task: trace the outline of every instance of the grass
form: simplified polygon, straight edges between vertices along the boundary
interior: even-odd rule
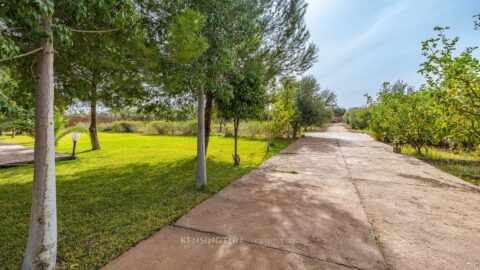
[[[451,151],[429,147],[427,151],[423,151],[422,154],[418,154],[415,149],[409,146],[402,147],[402,153],[418,158],[446,172],[456,176],[470,183],[480,186],[480,157],[473,154],[462,152],[455,153]]]
[[[202,192],[196,192],[193,185],[195,170],[196,137],[152,136],[136,134],[116,134],[100,133],[101,151],[90,151],[88,135],[83,134],[77,146],[79,160],[57,162],[58,247],[57,267],[61,269],[92,269],[99,268],[118,256],[136,243],[148,237],[165,225],[170,224],[196,205],[233,181],[256,167],[269,157],[278,152],[286,146],[286,142],[277,143],[267,155],[265,141],[240,139],[238,148],[243,161],[239,167],[232,167],[233,139],[213,136],[211,140],[207,159],[208,181],[207,189]],[[32,187],[33,165],[0,170],[0,268],[9,269],[17,269],[21,263],[27,236]],[[18,136],[13,139],[3,136],[0,141],[20,144],[33,147],[32,137]],[[61,140],[57,148],[57,152],[70,153],[72,144],[67,136]]]

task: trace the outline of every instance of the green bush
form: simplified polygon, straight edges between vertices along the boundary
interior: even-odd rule
[[[156,121],[151,123],[151,127],[154,129],[157,134],[162,135],[174,135],[176,132],[176,124],[175,122],[161,121]]]
[[[248,137],[252,139],[257,138],[264,138],[266,133],[266,126],[263,122],[255,121],[248,121],[240,124],[240,127],[244,126],[245,128],[245,132]]]
[[[198,125],[197,121],[190,120],[192,121],[180,122],[176,122],[178,123],[178,127],[179,135],[190,136],[197,135]]]
[[[416,149],[418,153],[428,145],[438,145],[445,136],[444,131],[441,127],[441,119],[436,112],[431,109],[435,106],[430,93],[426,88],[421,91],[404,93],[400,91],[383,91],[378,94],[377,100],[371,102],[370,110],[371,114],[369,125],[370,129],[375,133],[377,138],[383,141],[392,143],[397,146],[401,145],[408,144]]]
[[[234,137],[233,130],[233,126],[227,124],[227,125],[224,126],[223,132],[223,136],[228,138],[233,137]]]
[[[346,124],[348,124],[351,128],[356,129],[366,129],[368,128],[368,124],[370,117],[370,113],[367,107],[356,107],[350,109],[346,112],[345,117]]]
[[[105,132],[124,133],[141,133],[147,131],[146,125],[144,122],[136,121],[115,121],[117,122],[105,123],[100,124],[100,130]]]
[[[195,136],[197,133],[198,125],[196,120],[184,121],[172,121],[158,120],[153,122],[133,121],[117,121],[109,123],[103,123],[99,124],[99,130],[104,132],[121,133],[139,133],[165,135]],[[240,123],[239,136],[242,137],[247,137],[253,139],[257,138],[259,139],[266,138],[267,128],[267,123],[260,121],[245,121]],[[229,122],[224,122],[222,132],[218,132],[217,128],[212,127],[212,135],[217,135],[227,137],[233,137],[233,125]],[[88,128],[88,123],[77,123],[76,128]]]
[[[88,130],[89,128],[89,123],[87,122],[79,122],[75,124],[74,127],[79,128],[77,129],[81,129]]]

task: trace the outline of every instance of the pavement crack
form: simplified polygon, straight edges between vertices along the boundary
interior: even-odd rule
[[[248,241],[239,238],[241,244],[242,243],[253,245],[259,247],[275,250],[286,253],[294,254],[303,257],[314,260],[324,263],[333,264],[340,266],[346,267],[357,270],[367,270],[356,266],[342,263],[327,259],[323,259],[312,256],[276,247],[260,244],[256,242]],[[229,238],[236,238],[238,237],[233,237],[221,234],[216,232],[210,231],[189,227],[182,226],[175,224],[171,224],[170,226],[186,230],[194,231],[195,232],[214,235],[218,237]]]
[[[376,232],[371,218],[367,211],[366,212],[365,206],[362,199],[354,178],[352,178],[350,169],[347,162],[343,152],[342,147],[337,137],[335,139],[346,168],[347,172],[347,178],[351,180],[353,187],[354,185],[355,192],[365,214],[367,218],[368,223],[369,223],[375,244],[377,247],[383,259],[385,269],[390,270],[389,265],[386,258],[385,253],[382,246],[378,240]]]

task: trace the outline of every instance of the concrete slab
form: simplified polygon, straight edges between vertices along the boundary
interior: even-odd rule
[[[307,257],[270,248],[263,247],[257,244],[244,242],[240,239],[228,238],[218,235],[189,230],[171,226],[167,226],[153,236],[139,244],[134,248],[127,252],[105,267],[104,270],[136,270],[143,269],[147,270],[162,269],[206,269],[219,270],[230,269],[234,270],[239,269],[265,270],[274,269],[296,269],[343,270],[352,269],[342,266],[320,261]]]
[[[288,174],[274,177],[270,175],[266,177],[256,174],[237,181],[197,207],[176,222],[178,226],[212,232],[224,235],[238,236],[250,242],[272,239],[280,239],[289,240],[289,243],[265,241],[264,245],[305,255],[340,264],[353,266],[364,269],[384,269],[382,256],[377,247],[371,229],[355,191],[353,184],[345,178],[319,179],[311,178],[312,185],[282,179],[292,178]]]
[[[24,146],[0,142],[0,168],[18,166],[28,164],[32,164],[34,160],[34,149],[30,148]],[[71,155],[56,153],[56,160],[66,160],[71,159]]]
[[[367,181],[358,181],[357,185],[367,212],[371,218],[381,246],[386,255],[386,260],[391,269],[480,269],[480,194],[475,192],[462,192],[449,190],[442,187],[428,187]]]

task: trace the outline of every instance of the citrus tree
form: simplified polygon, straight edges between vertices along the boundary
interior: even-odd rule
[[[392,143],[396,146],[400,146],[404,144],[408,144],[415,148],[419,154],[428,145],[437,145],[442,139],[444,134],[441,128],[437,127],[439,119],[437,111],[433,109],[434,105],[433,93],[423,88],[418,91],[414,91],[413,88],[402,82],[397,82],[391,86],[389,83],[384,83],[381,90],[378,94],[376,100],[369,98],[369,110],[370,114],[369,127],[374,133],[377,138],[383,141]]]
[[[425,76],[429,87],[434,93],[435,103],[438,107],[437,110],[441,112],[450,132],[450,137],[455,141],[470,147],[480,143],[480,61],[473,56],[476,47],[470,47],[458,55],[454,54],[458,40],[458,37],[451,39],[446,36],[445,31],[450,28],[436,27],[437,37],[426,40],[422,44],[423,55],[426,57],[426,61],[422,64],[419,72]]]

